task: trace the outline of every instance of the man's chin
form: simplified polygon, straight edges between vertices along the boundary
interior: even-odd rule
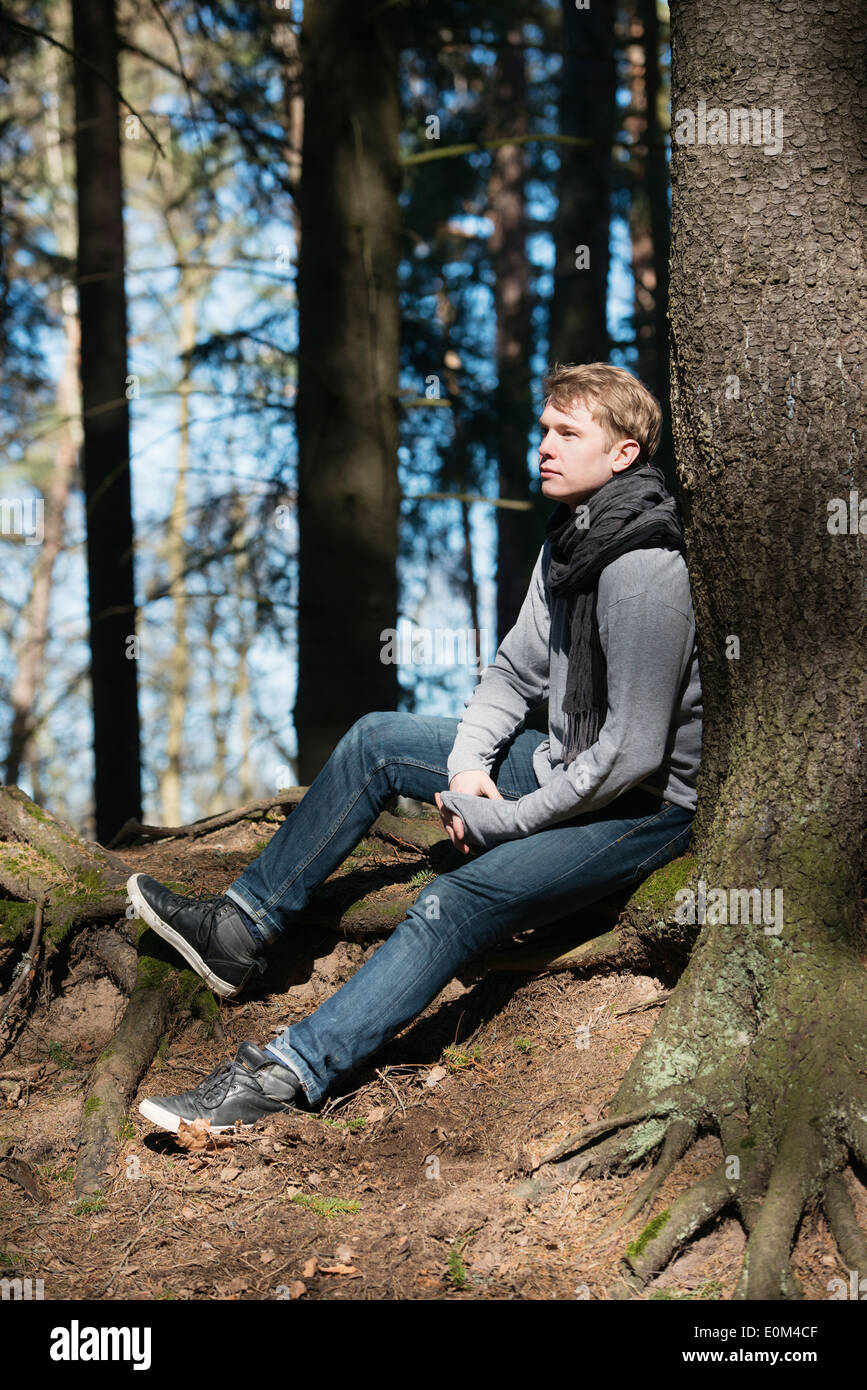
[[[581,493],[569,492],[564,488],[562,478],[558,477],[541,479],[541,491],[543,496],[550,501],[566,504],[572,512],[580,505],[586,502],[592,494],[593,489],[585,489]]]

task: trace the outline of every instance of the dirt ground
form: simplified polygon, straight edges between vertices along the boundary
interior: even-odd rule
[[[0,1276],[42,1278],[45,1299],[138,1300],[367,1300],[730,1299],[739,1274],[746,1239],[736,1219],[716,1222],[639,1296],[625,1290],[619,1265],[627,1243],[688,1184],[715,1167],[723,1154],[716,1137],[702,1137],[669,1177],[650,1208],[626,1228],[609,1229],[648,1171],[564,1185],[533,1208],[514,1194],[521,1163],[601,1114],[659,1014],[658,1007],[622,1012],[659,994],[661,982],[645,976],[578,977],[478,971],[450,984],[428,1010],[368,1063],[319,1112],[279,1115],[220,1147],[190,1152],[142,1119],[135,1104],[104,1197],[74,1202],[75,1139],[91,1064],[114,1030],[125,1000],[109,980],[74,965],[52,992],[46,984],[30,1024],[0,1065],[0,1147],[28,1164],[42,1185],[39,1201],[14,1182],[0,1179]],[[311,1011],[376,949],[314,928],[298,930],[252,995],[219,1005],[226,1040],[205,1039],[200,1021],[188,1021],[165,1039],[136,1099],[188,1089],[248,1038],[262,1044]],[[173,841],[122,852],[131,867],[189,887],[191,895],[214,894],[231,882],[275,828],[241,824],[190,844]],[[847,1277],[820,1212],[803,1221],[792,1263],[808,1299],[828,1299],[828,1280]],[[421,854],[365,840],[366,852],[352,856],[354,873],[405,876],[427,865]],[[862,1226],[867,1227],[867,1190],[849,1174]]]

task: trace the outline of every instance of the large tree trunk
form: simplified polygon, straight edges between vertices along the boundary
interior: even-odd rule
[[[607,299],[612,173],[611,147],[616,121],[615,0],[595,0],[589,9],[577,11],[573,0],[561,0],[564,52],[560,99],[560,129],[563,134],[595,142],[591,145],[558,146],[561,162],[558,180],[558,209],[555,233],[556,263],[550,325],[550,360],[562,362],[606,361],[608,356]]]
[[[299,269],[298,497],[299,515],[298,684],[295,717],[299,748],[299,778],[311,782],[345,731],[367,710],[396,708],[399,690],[395,666],[380,661],[382,631],[395,625],[397,610],[398,483],[397,478],[397,391],[399,340],[397,289],[399,207],[397,54],[385,10],[348,1],[309,0],[305,7],[301,45],[304,74],[305,121],[300,199],[302,235]]]
[[[857,359],[864,339],[863,178],[855,154],[867,114],[858,56],[866,26],[859,0],[840,0],[833,13],[757,0],[741,22],[726,2],[673,6],[673,256],[671,309],[675,444],[683,487],[707,718],[698,816],[691,855],[667,881],[694,888],[701,928],[689,965],[612,1102],[609,1126],[620,1133],[568,1164],[569,1173],[630,1166],[662,1147],[660,1163],[629,1208],[628,1216],[650,1199],[697,1132],[716,1131],[724,1145],[721,1165],[659,1214],[628,1250],[628,1265],[641,1282],[663,1267],[691,1235],[725,1208],[736,1210],[749,1235],[738,1296],[749,1300],[799,1297],[789,1255],[802,1215],[820,1202],[848,1267],[867,1269],[867,1244],[843,1175],[849,1159],[867,1162],[867,992],[864,987],[864,931],[859,921],[864,828],[864,571],[860,569],[858,503],[867,485],[860,453],[865,428]],[[678,115],[700,107],[780,109],[785,135],[778,154],[751,146],[677,143]],[[760,919],[732,896],[737,890],[769,894]],[[767,139],[768,150],[779,130],[773,116]],[[701,879],[709,897],[701,913]]]
[[[130,639],[135,635],[134,559],[129,458],[129,416],[127,394],[127,330],[122,178],[121,174],[116,20],[113,0],[73,0],[73,36],[75,51],[75,139],[78,201],[78,256],[83,424],[83,463],[87,517],[87,551],[94,738],[96,837],[106,843],[127,818],[141,816],[140,751],[136,660],[131,659]]]

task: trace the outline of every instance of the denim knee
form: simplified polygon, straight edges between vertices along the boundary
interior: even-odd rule
[[[359,746],[367,750],[374,749],[381,756],[388,756],[405,741],[407,713],[392,711],[374,711],[361,716],[344,737],[351,738]]]

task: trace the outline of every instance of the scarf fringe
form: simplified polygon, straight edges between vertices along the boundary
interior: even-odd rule
[[[577,756],[597,741],[600,727],[599,712],[593,708],[576,712],[566,713],[562,757],[564,764],[568,765]]]

